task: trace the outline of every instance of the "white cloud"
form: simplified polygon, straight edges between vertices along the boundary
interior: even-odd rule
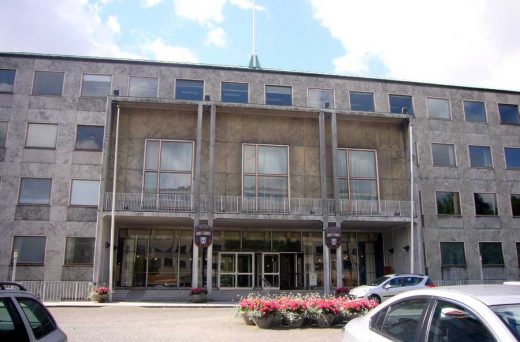
[[[230,4],[237,6],[242,9],[247,10],[252,9],[253,7],[253,1],[251,0],[229,0]],[[255,4],[256,10],[259,11],[265,11],[266,9],[265,7],[261,6],[262,5]]]
[[[221,48],[226,46],[227,44],[227,35],[223,28],[219,27],[212,29],[208,32],[208,34],[205,43],[206,45],[219,47]]]
[[[226,3],[226,0],[175,0],[174,7],[176,15],[190,20],[195,21],[202,25],[209,25],[211,26],[224,21],[223,8]]]
[[[113,16],[109,16],[108,20],[107,21],[107,25],[113,33],[119,34],[121,31],[120,25],[118,20],[117,17]]]
[[[151,41],[144,45],[144,50],[152,54],[154,58],[162,61],[179,62],[188,62],[195,63],[199,61],[196,56],[190,49],[182,47],[170,45],[163,42],[161,38]]]
[[[148,8],[156,6],[160,4],[164,0],[141,0],[141,3],[143,7]]]
[[[377,61],[384,65],[392,78],[502,88],[519,89],[518,75],[520,74],[520,45],[518,39],[520,28],[516,22],[520,14],[520,2],[516,0],[438,0],[430,3],[414,0],[372,0],[356,1],[334,0],[311,0],[315,18],[344,46],[345,54],[334,60],[336,72],[372,76],[376,76],[371,63]]]

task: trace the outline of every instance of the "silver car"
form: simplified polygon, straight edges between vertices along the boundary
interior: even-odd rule
[[[22,286],[12,282],[0,281],[0,341],[9,341],[24,342],[28,341],[51,342],[63,342],[67,341],[67,336],[58,326],[51,314],[39,300]]]
[[[344,326],[343,341],[355,342],[382,341],[426,341],[430,342],[497,341],[520,341],[520,286],[502,285],[466,285],[417,290],[397,295],[369,312],[366,316],[354,319]]]

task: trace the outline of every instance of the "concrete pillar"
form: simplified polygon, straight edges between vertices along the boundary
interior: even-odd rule
[[[208,180],[208,225],[213,228],[214,206],[214,180],[215,170],[214,166],[215,154],[215,146],[216,108],[215,104],[211,104],[210,129],[209,153]],[[213,241],[209,247],[208,245],[207,252],[207,266],[206,270],[207,280],[207,284],[208,298],[211,298],[213,284],[212,283],[212,261]]]
[[[337,153],[338,148],[337,137],[337,121],[336,112],[331,112],[331,133],[332,160],[333,182],[333,191],[335,203],[336,227],[341,228],[341,223],[342,221],[340,213],[339,190],[338,166]],[[342,250],[341,245],[336,249],[336,283],[338,288],[342,286],[343,273],[342,262]]]
[[[324,294],[330,294],[330,262],[329,257],[330,253],[325,241],[325,232],[328,226],[328,217],[327,194],[327,184],[326,161],[325,127],[325,112],[319,112],[319,132],[320,154],[320,181],[322,205],[323,224],[322,229],[323,256],[324,286]]]
[[[199,251],[198,247],[195,243],[195,238],[194,234],[195,228],[200,223],[200,188],[201,172],[202,138],[203,105],[199,102],[198,106],[197,117],[196,138],[195,161],[194,189],[193,193],[194,217],[193,241],[192,262],[192,287],[198,287],[199,281],[198,277],[199,269]]]

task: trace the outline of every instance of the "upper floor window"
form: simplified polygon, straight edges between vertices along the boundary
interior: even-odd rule
[[[455,166],[456,164],[454,146],[453,144],[449,144],[431,143],[432,153],[432,160],[434,166]]]
[[[61,96],[63,90],[64,72],[36,71],[35,74],[33,89],[33,95],[46,95]]]
[[[70,206],[97,206],[99,198],[99,189],[100,181],[96,180],[83,180],[73,179],[71,185]]]
[[[104,127],[100,126],[78,125],[77,128],[75,147],[76,150],[84,150],[101,151],[103,147],[104,131]]]
[[[2,121],[0,121],[0,148],[1,148],[5,147],[7,136],[7,134],[8,122]]]
[[[400,114],[405,114],[414,115],[413,101],[411,96],[399,95],[389,95],[390,107],[390,111],[391,113]]]
[[[496,194],[492,193],[474,193],[475,209],[476,215],[491,216],[498,216],[498,210],[497,203]]]
[[[43,265],[44,263],[45,252],[46,238],[43,236],[15,236],[13,243],[13,251],[16,250],[18,251],[17,263],[22,264],[38,264]]]
[[[427,98],[427,105],[428,113],[430,118],[443,119],[451,120],[451,114],[450,109],[449,100],[440,98]]]
[[[43,178],[21,178],[20,188],[19,195],[19,204],[27,204],[46,205],[50,204],[52,181],[51,179]]]
[[[288,191],[289,187],[288,162],[288,146],[263,145],[253,144],[243,144],[243,197],[269,197],[286,198],[289,196]]]
[[[204,82],[199,80],[195,80],[177,79],[175,87],[175,98],[181,100],[192,100],[201,101],[203,100],[204,86]]]
[[[350,106],[351,110],[355,111],[359,111],[374,112],[374,98],[373,93],[363,92],[358,92],[352,91],[349,92],[350,102]]]
[[[65,260],[65,265],[89,265],[93,264],[94,252],[94,238],[80,237],[67,237],[66,241]]]
[[[82,81],[81,96],[90,97],[105,97],[110,95],[112,76],[108,75],[102,75],[84,74]]]
[[[0,69],[0,93],[13,93],[14,87],[14,83],[16,71],[14,70],[4,69]]]
[[[489,146],[468,146],[470,159],[470,164],[472,168],[493,168],[492,162],[491,151]]]
[[[338,149],[338,168],[339,188],[340,198],[346,198],[368,200],[378,199],[379,194],[378,187],[378,175],[376,163],[376,151],[351,149]]]
[[[314,108],[334,108],[334,94],[333,90],[329,89],[308,88],[308,106]]]
[[[484,102],[474,101],[467,101],[463,101],[464,106],[465,120],[469,122],[479,122],[483,123],[487,122],[486,110]]]
[[[520,117],[519,112],[518,105],[506,104],[498,104],[498,107],[500,116],[500,120],[502,124],[513,124],[517,125],[520,124]]]
[[[58,128],[58,124],[51,124],[29,123],[27,130],[26,142],[25,147],[30,148],[43,148],[54,149],[56,146],[56,141]]]
[[[459,194],[458,192],[446,192],[436,191],[437,211],[438,215],[457,215],[457,216],[461,215],[460,203]]]
[[[504,150],[506,164],[506,168],[509,169],[520,169],[520,148],[509,148],[505,147]]]
[[[229,103],[248,103],[248,85],[249,84],[245,83],[221,82],[221,101]]]
[[[153,194],[191,194],[192,184],[193,152],[193,142],[185,141],[176,141],[148,139],[145,144],[145,154],[144,173],[143,192]]]
[[[465,267],[466,265],[465,255],[464,248],[464,242],[440,242],[441,254],[441,263],[443,267]]]
[[[158,78],[154,77],[145,77],[131,76],[129,83],[129,96],[136,97],[158,97]]]
[[[482,258],[482,266],[503,266],[504,262],[501,242],[479,242],[479,248],[480,254]]]
[[[267,85],[265,86],[266,98],[266,104],[269,105],[292,106],[292,87],[288,86],[283,86]]]
[[[511,198],[512,216],[515,217],[520,217],[520,194],[511,194]]]

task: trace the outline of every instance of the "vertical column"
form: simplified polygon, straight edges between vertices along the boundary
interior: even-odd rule
[[[327,183],[326,160],[325,130],[325,112],[319,112],[319,132],[320,154],[320,182],[322,205],[323,222],[322,231],[323,257],[324,265],[323,269],[324,273],[324,294],[330,294],[330,269],[329,250],[326,244],[325,237],[325,233],[328,226],[328,217],[327,194]]]
[[[198,278],[199,266],[198,262],[199,256],[199,251],[198,247],[195,243],[195,226],[199,225],[200,217],[200,193],[201,159],[202,137],[203,104],[199,102],[198,107],[196,137],[195,165],[194,188],[194,196],[193,200],[194,210],[194,218],[193,241],[192,268],[192,287],[198,287]]]
[[[410,272],[414,274],[414,252],[415,248],[414,239],[414,188],[413,155],[413,126],[410,120],[409,125],[409,149],[410,155],[409,160],[410,158]]]
[[[210,129],[209,155],[208,178],[208,224],[213,230],[214,202],[214,166],[215,144],[216,108],[215,104],[211,104]],[[207,284],[208,298],[211,298],[212,290],[212,264],[213,240],[210,245],[207,249],[207,266],[206,270],[207,280]]]
[[[109,300],[112,301],[113,285],[114,252],[115,228],[115,210],[116,196],[117,174],[118,148],[119,123],[120,113],[120,108],[118,104],[117,108],[115,142],[114,159],[113,185],[112,190],[111,217],[109,255]]]
[[[337,121],[336,112],[331,112],[331,117],[332,158],[333,184],[333,189],[335,208],[336,223],[336,227],[341,228],[341,222],[339,194],[338,164],[337,157],[338,144],[337,143]],[[341,245],[336,248],[336,280],[337,288],[342,287],[343,272],[342,265],[342,250]]]

